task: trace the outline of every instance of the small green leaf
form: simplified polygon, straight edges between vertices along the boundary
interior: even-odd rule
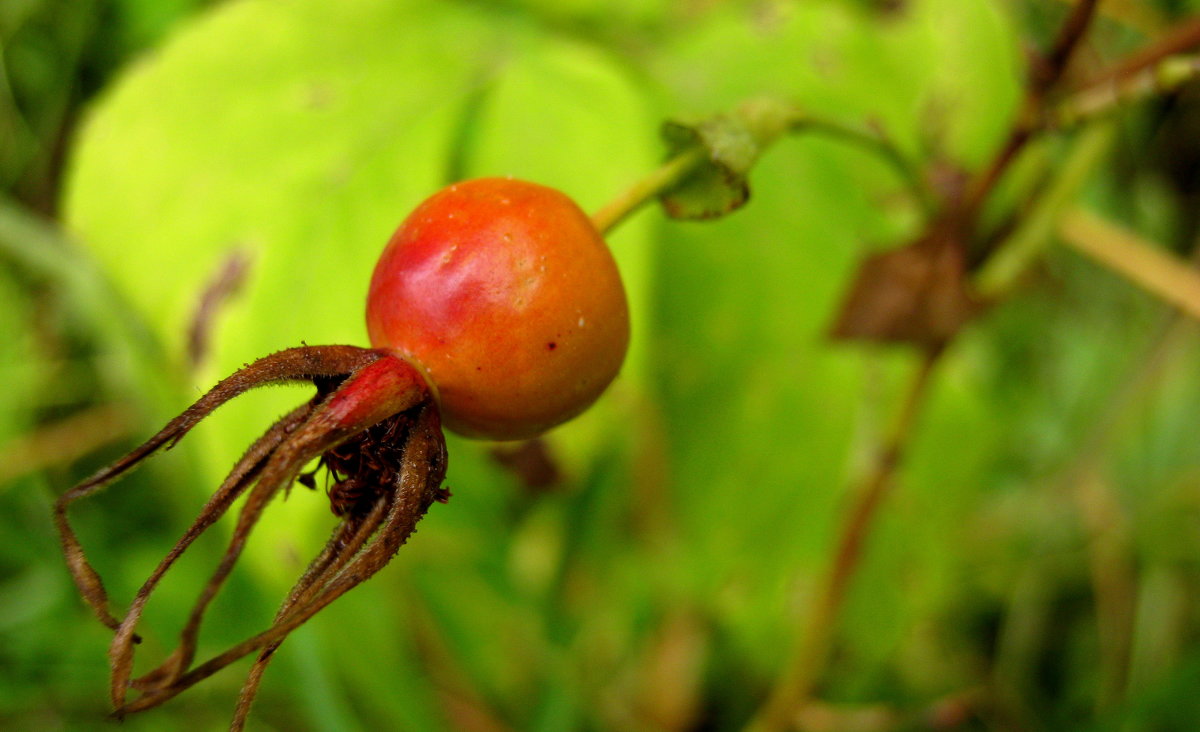
[[[749,187],[744,174],[714,156],[681,183],[678,187],[662,196],[661,201],[668,216],[679,219],[705,219],[719,217],[740,208],[749,199]],[[673,122],[665,123],[663,133],[674,155],[696,146],[710,147],[705,141],[711,130],[714,137],[727,137],[738,147],[736,126],[724,124],[725,118],[717,118],[695,127]]]
[[[717,115],[695,124],[671,121],[664,124],[663,135],[672,157],[701,146],[707,153],[708,160],[678,186],[661,197],[664,208],[671,217],[679,219],[708,219],[722,216],[740,208],[749,198],[748,173],[764,149],[789,127],[799,116],[791,106],[773,100],[765,99],[745,103],[732,113]]]

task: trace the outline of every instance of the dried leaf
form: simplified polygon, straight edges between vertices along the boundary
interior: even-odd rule
[[[909,343],[928,346],[945,344],[978,313],[981,305],[970,289],[966,274],[964,249],[958,239],[937,232],[901,248],[870,255],[861,264],[830,335],[837,340],[862,340],[876,342]]]

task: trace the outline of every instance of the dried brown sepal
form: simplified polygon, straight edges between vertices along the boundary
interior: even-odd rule
[[[313,399],[279,420],[250,447],[202,509],[198,517],[140,588],[110,645],[109,655],[112,669],[131,666],[133,650],[130,642],[148,599],[165,573],[199,535],[224,515],[230,506],[261,473],[266,459],[293,430],[307,419],[318,398]],[[141,678],[130,681],[126,678],[119,679],[136,689],[152,688],[166,678],[176,677],[192,659],[178,649],[164,663]]]
[[[981,311],[981,305],[971,290],[967,274],[965,251],[959,240],[935,230],[934,234],[897,249],[869,255],[861,264],[831,331],[833,339],[891,343],[902,343],[938,347],[948,342]]]
[[[240,730],[262,673],[275,649],[292,629],[386,564],[433,501],[448,498],[441,486],[447,458],[436,407],[421,376],[406,362],[381,352],[348,346],[303,347],[269,355],[225,379],[145,444],[62,496],[54,509],[69,567],[83,597],[104,623],[116,631],[109,652],[112,675],[110,692],[116,716],[152,708],[242,656],[261,649],[239,701],[233,727]],[[65,513],[70,503],[95,492],[157,450],[173,446],[192,427],[221,404],[251,388],[281,381],[308,381],[318,388],[314,397],[276,422],[246,451],[182,537],[143,584],[123,620],[110,615],[103,584],[86,559]],[[341,520],[327,544],[290,592],[269,629],[204,663],[193,666],[200,626],[208,607],[236,563],[251,532],[271,499],[296,481],[305,465],[317,458],[334,481],[329,491],[332,510]],[[157,667],[138,679],[132,679],[136,630],[146,604],[162,577],[196,538],[228,511],[234,501],[248,491],[227,549],[193,607],[175,650]],[[125,701],[130,688],[140,692],[132,702]]]
[[[86,560],[82,547],[67,518],[67,509],[75,501],[95,493],[160,449],[169,449],[202,419],[227,401],[257,386],[285,381],[309,381],[318,376],[344,376],[364,364],[380,358],[380,352],[349,346],[326,346],[287,349],[258,360],[223,380],[154,436],[130,453],[60,496],[54,508],[54,518],[71,575],[81,595],[104,625],[115,630],[121,623],[110,613],[106,591],[98,575]]]
[[[403,470],[408,456],[389,448],[396,463],[386,458],[378,462],[380,481],[368,481],[389,490],[377,490],[373,504],[358,503],[358,510],[349,512],[318,557],[292,589],[275,617],[275,623],[282,622],[314,599],[362,550],[365,543],[382,525],[385,532],[397,529],[387,524],[388,517],[393,517],[398,492],[390,489],[394,486],[404,487]],[[415,426],[411,428],[409,439],[387,443],[390,448],[403,443],[405,453],[411,449],[413,439],[427,443],[423,448],[425,457],[411,456],[414,461],[425,460],[424,468],[417,464],[416,469],[428,471],[421,486],[422,494],[415,503],[420,514],[415,517],[399,515],[401,523],[391,541],[396,542],[391,554],[381,555],[378,566],[366,564],[360,583],[383,566],[415,530],[416,523],[433,502],[447,502],[450,493],[441,487],[447,463],[445,444],[437,420],[436,408],[422,407]],[[263,673],[283,637],[262,648],[241,690],[231,731],[243,728]],[[375,435],[364,434],[364,440],[371,441],[394,434],[397,425],[410,421],[399,415],[393,423],[380,425]],[[354,586],[350,585],[339,591],[339,596]]]
[[[386,502],[386,509],[378,530],[370,541],[360,548],[357,542],[347,542],[341,550],[335,545],[341,533],[336,532],[326,549],[318,558],[320,566],[310,567],[301,580],[285,602],[276,621],[265,631],[249,638],[191,669],[170,683],[144,694],[118,710],[116,716],[145,710],[160,704],[250,653],[277,645],[289,634],[338,597],[367,579],[384,566],[413,532],[417,522],[432,503],[445,497],[439,485],[445,469],[445,446],[436,409],[429,405],[422,405],[414,430],[408,435],[403,467],[393,491],[380,499]],[[240,729],[251,701],[259,672],[252,672],[231,729]]]

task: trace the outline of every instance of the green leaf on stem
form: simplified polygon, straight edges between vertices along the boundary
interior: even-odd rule
[[[693,147],[702,146],[708,149],[709,160],[673,190],[663,196],[661,200],[668,215],[677,219],[705,219],[716,218],[735,211],[747,202],[750,192],[746,174],[758,154],[752,137],[731,118],[721,115],[694,126],[671,121],[664,125],[663,134],[672,154],[681,154]]]
[[[708,160],[661,198],[666,214],[677,219],[712,219],[733,212],[746,203],[750,194],[747,176],[762,151],[800,117],[792,105],[769,99],[761,99],[745,103],[729,114],[719,114],[694,124],[672,121],[663,126],[663,134],[671,158],[699,147],[706,151]]]

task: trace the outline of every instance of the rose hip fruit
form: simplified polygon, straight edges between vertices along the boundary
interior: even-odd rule
[[[619,371],[629,339],[628,307],[618,271],[605,242],[584,212],[566,195],[545,186],[506,178],[487,178],[458,183],[442,190],[417,207],[391,238],[374,271],[367,303],[367,325],[372,345],[411,361],[423,372],[436,393],[444,425],[462,435],[504,440],[532,437],[579,414],[597,399]]]
[[[141,446],[62,495],[53,512],[69,570],[81,596],[114,635],[110,647],[110,696],[116,717],[156,707],[240,657],[258,653],[240,693],[230,730],[242,730],[266,667],[287,635],[337,598],[380,570],[407,540],[430,505],[450,497],[442,485],[448,459],[441,424],[471,436],[510,440],[533,436],[580,413],[594,401],[618,373],[629,339],[628,309],[616,265],[594,224],[568,197],[547,187],[509,179],[483,179],[452,185],[421,204],[397,230],[379,260],[370,287],[366,320],[374,349],[340,345],[295,347],[264,356],[225,378]],[[255,387],[289,382],[312,384],[316,393],[270,426],[244,453],[187,531],[143,583],[124,615],[113,614],[103,585],[67,518],[72,503],[94,494],[154,454],[172,446],[221,405]],[[337,524],[330,539],[291,590],[268,629],[201,663],[196,660],[200,625],[269,503],[297,483],[315,489],[319,471]],[[166,573],[196,539],[236,505],[238,517],[223,556],[199,595],[174,651],[146,675],[134,679],[134,657],[143,610]]]

